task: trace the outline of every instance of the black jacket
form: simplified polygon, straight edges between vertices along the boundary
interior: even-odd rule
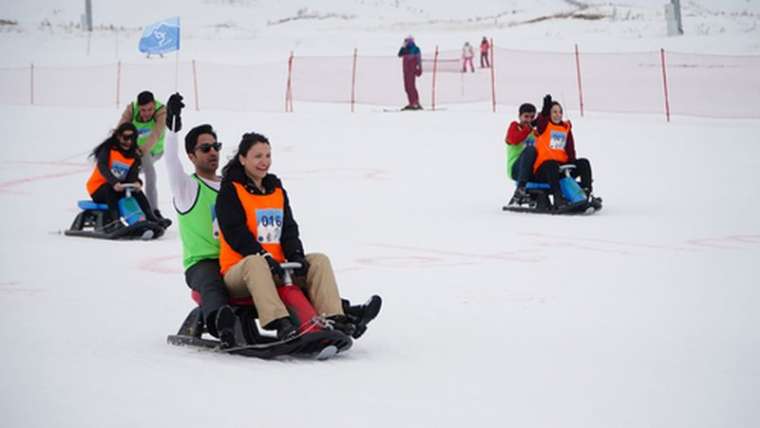
[[[262,181],[263,193],[253,184],[252,180],[239,170],[233,170],[223,179],[217,199],[216,206],[216,211],[218,223],[226,241],[232,249],[244,257],[249,255],[262,253],[263,248],[248,228],[247,223],[247,215],[237,194],[233,182],[242,183],[248,192],[255,195],[271,194],[278,188],[282,189],[284,196],[284,211],[280,242],[286,259],[291,260],[304,254],[303,246],[299,236],[298,226],[294,219],[287,194],[279,178],[272,174],[268,174]]]

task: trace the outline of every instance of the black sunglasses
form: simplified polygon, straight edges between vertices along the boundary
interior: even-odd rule
[[[120,138],[124,140],[128,140],[137,141],[138,137],[136,133],[132,133],[126,134],[128,133],[123,133],[119,135]]]
[[[208,153],[212,148],[216,151],[218,152],[220,151],[222,147],[222,143],[220,142],[215,142],[217,143],[209,144],[207,143],[196,146],[195,150],[199,150],[204,153]]]

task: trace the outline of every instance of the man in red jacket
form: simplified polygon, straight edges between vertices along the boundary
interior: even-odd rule
[[[400,49],[397,56],[403,58],[402,64],[403,70],[404,86],[408,101],[408,105],[401,110],[421,110],[422,108],[419,103],[419,95],[417,91],[415,82],[417,77],[421,76],[422,72],[421,63],[421,51],[416,45],[411,35],[404,40],[404,44]]]
[[[512,121],[508,129],[505,141],[507,145],[507,176],[517,181],[517,187],[509,205],[519,205],[528,201],[530,198],[525,189],[526,184],[532,177],[532,169],[536,158],[535,139],[534,129],[532,123],[536,115],[536,107],[532,104],[526,103],[519,107],[519,114],[518,121]]]

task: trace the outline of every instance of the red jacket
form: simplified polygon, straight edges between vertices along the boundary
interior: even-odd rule
[[[489,42],[487,40],[483,40],[480,45],[480,49],[481,53],[488,53],[490,46]]]
[[[533,127],[529,125],[523,127],[516,121],[512,121],[508,129],[507,134],[505,138],[507,144],[512,145],[516,145],[522,143],[533,131]]]

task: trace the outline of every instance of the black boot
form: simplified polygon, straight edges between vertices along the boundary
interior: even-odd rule
[[[158,209],[154,209],[156,210],[153,210],[153,215],[155,219],[155,220],[159,225],[165,229],[167,229],[170,225],[171,227],[172,222],[171,220],[164,217],[163,217]]]
[[[354,324],[355,329],[352,335],[353,338],[357,339],[365,333],[368,323],[377,317],[382,305],[382,301],[381,297],[377,295],[372,295],[364,304],[351,306],[349,300],[343,300],[343,310],[347,317]]]
[[[565,198],[560,194],[555,194],[554,197],[554,202],[553,207],[555,211],[561,211],[567,208],[569,204]]]
[[[217,336],[220,340],[222,349],[232,348],[236,346],[234,329],[236,318],[233,310],[228,304],[218,309],[214,318],[214,324]]]
[[[508,206],[518,207],[522,205],[530,202],[530,196],[527,192],[524,187],[518,186],[508,204]]]
[[[282,317],[271,322],[264,326],[264,329],[271,330],[276,330],[277,334],[277,338],[282,341],[288,340],[296,336],[299,330],[293,324],[290,317]]]
[[[334,329],[340,331],[348,336],[352,336],[355,332],[356,327],[347,316],[343,315],[334,315],[327,318],[330,323]]]

